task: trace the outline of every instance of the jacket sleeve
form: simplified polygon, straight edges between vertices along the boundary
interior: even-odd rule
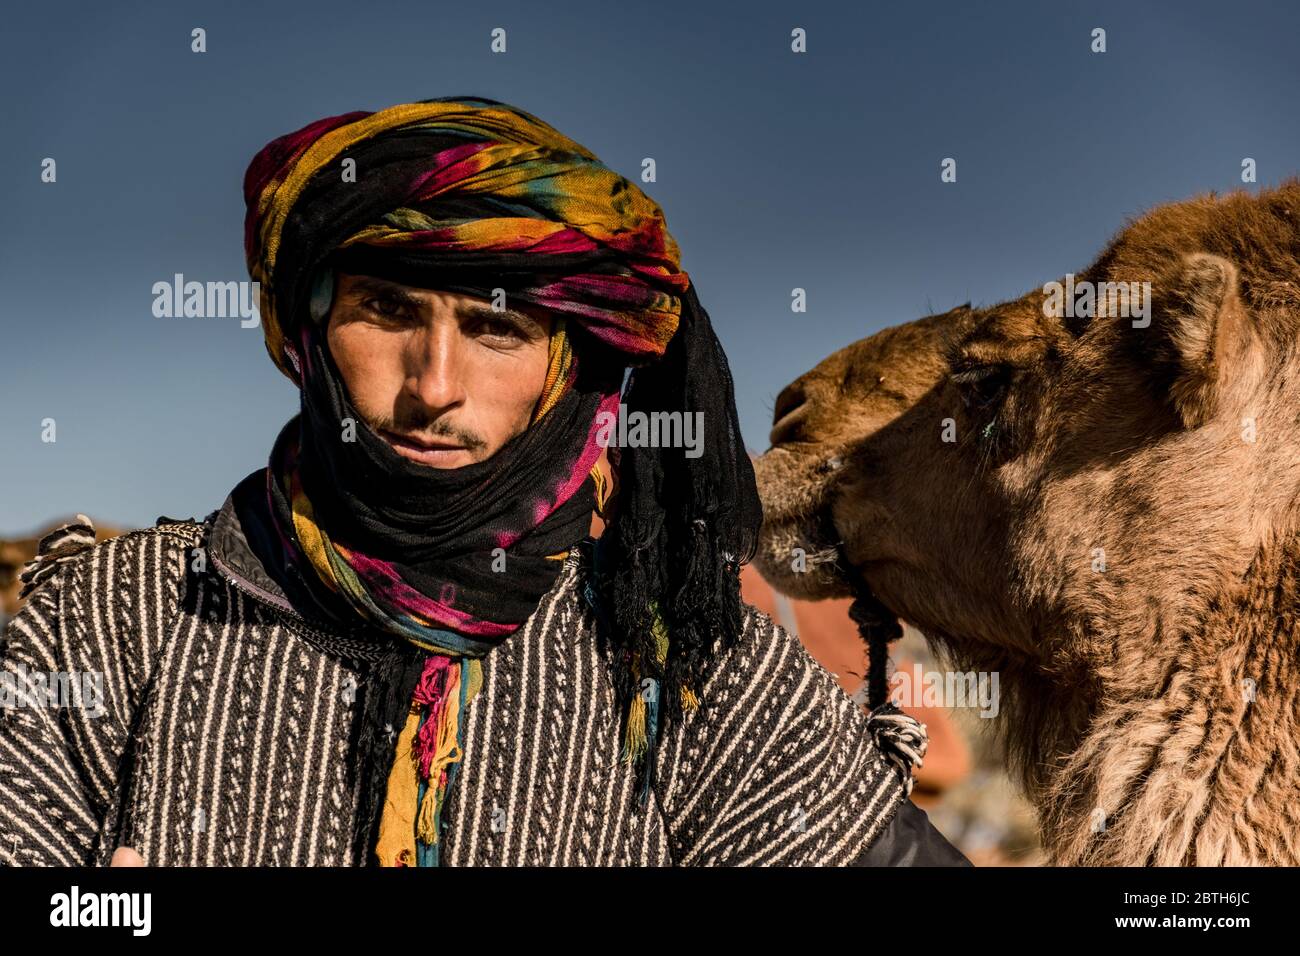
[[[183,573],[183,563],[167,559],[161,534],[135,531],[59,559],[57,571],[45,575],[0,636],[0,811],[0,863],[15,865],[89,865],[96,862],[96,839],[117,801],[122,758],[147,681],[161,627],[158,595]]]
[[[850,865],[857,867],[896,866],[972,866],[971,862],[939,832],[930,821],[926,813],[908,799],[899,808],[882,833],[876,837],[866,852]]]
[[[903,779],[878,748],[868,727],[867,714],[843,692],[835,678],[808,654],[800,641],[759,611],[747,605],[744,632],[738,645],[718,656],[700,698],[700,705],[666,733],[655,780],[674,862],[681,865],[849,865],[861,857],[906,801]]]

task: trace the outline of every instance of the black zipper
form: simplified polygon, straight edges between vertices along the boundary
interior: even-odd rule
[[[222,576],[238,590],[271,608],[295,633],[327,642],[337,636],[314,625],[284,601],[256,586],[239,575],[222,562],[216,552],[209,550],[209,556],[214,566],[220,571]],[[344,630],[343,636],[352,639],[362,638],[364,631],[354,630]]]

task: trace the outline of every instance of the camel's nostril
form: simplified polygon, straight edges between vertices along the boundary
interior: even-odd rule
[[[778,420],[770,431],[769,440],[771,446],[776,446],[785,442],[797,441],[806,419],[802,405]]]
[[[785,387],[776,398],[774,409],[774,424],[790,412],[794,410],[805,402],[806,395],[801,383],[797,381]]]
[[[806,399],[806,394],[801,384],[796,382],[788,386],[778,395],[774,406],[773,425],[769,438],[771,444],[775,445],[789,438],[790,433],[796,429],[802,416],[796,415],[804,406]]]

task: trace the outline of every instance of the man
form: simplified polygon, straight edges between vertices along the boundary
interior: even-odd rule
[[[106,863],[120,846],[150,865],[849,864],[917,857],[961,861],[906,800],[925,736],[893,715],[871,723],[792,637],[738,599],[738,567],[751,556],[761,515],[751,467],[740,438],[728,365],[656,204],[584,148],[528,113],[491,100],[458,96],[327,118],[269,143],[245,176],[246,247],[270,357],[301,390],[301,412],[278,435],[267,467],[250,474],[204,522],[167,520],[93,548],[85,525],[57,532],[24,574],[30,600],[5,634],[4,668],[103,673],[107,712],[98,719],[33,709],[0,725],[0,817],[15,863]],[[699,455],[644,444],[610,449],[615,494],[599,464],[612,415],[701,413],[708,432]],[[593,510],[610,520],[597,541],[590,537]]]

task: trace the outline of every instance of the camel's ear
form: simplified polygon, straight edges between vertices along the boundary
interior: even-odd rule
[[[1231,383],[1245,379],[1255,358],[1253,327],[1240,299],[1238,270],[1231,262],[1216,255],[1196,253],[1185,256],[1160,282],[1160,287],[1153,290],[1154,347],[1151,352],[1164,377],[1171,400],[1187,428],[1196,428],[1210,420],[1220,408]]]

